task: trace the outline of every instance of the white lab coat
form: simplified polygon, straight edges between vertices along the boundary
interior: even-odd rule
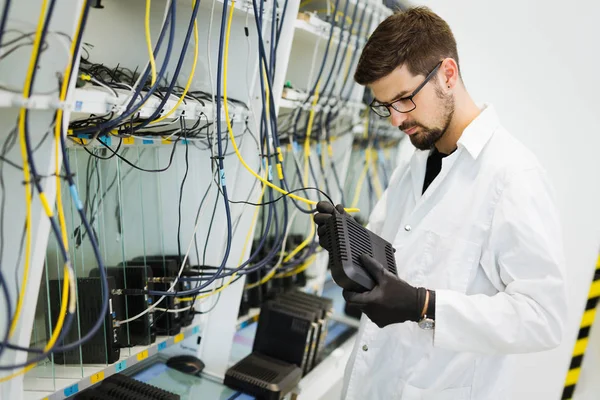
[[[357,339],[346,370],[343,398],[347,400],[510,400],[512,354],[542,351],[556,347],[560,343],[567,311],[564,278],[564,263],[560,224],[552,190],[545,173],[533,155],[501,126],[492,107],[488,105],[465,130],[459,141],[457,150],[443,160],[442,170],[422,196],[422,190],[429,151],[416,151],[409,162],[398,166],[391,179],[389,186],[370,217],[369,228],[393,244],[399,276],[411,284],[436,290],[436,326],[434,331],[424,331],[412,322],[391,325],[381,329],[363,315]]]

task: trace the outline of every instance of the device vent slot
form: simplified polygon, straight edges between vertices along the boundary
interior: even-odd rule
[[[395,275],[397,275],[397,272],[395,262],[395,258],[393,248],[390,244],[387,244],[385,250],[388,268],[389,271]]]
[[[241,363],[236,368],[236,372],[247,379],[254,381],[256,385],[265,386],[265,381],[270,383],[275,381],[277,377],[278,373],[269,369],[253,364],[245,364]]]
[[[334,218],[330,229],[333,229],[332,235],[327,235],[331,238],[330,247],[334,253],[334,255],[343,262],[348,260],[349,258],[348,252],[345,241],[343,240],[344,236],[344,230],[343,221],[338,218]]]
[[[368,254],[372,256],[371,246],[370,239],[367,232],[360,226],[356,224],[349,221],[347,225],[352,253],[352,261],[355,263],[360,264],[360,258],[362,254]]]

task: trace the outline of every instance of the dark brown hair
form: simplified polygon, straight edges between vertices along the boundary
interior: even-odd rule
[[[394,14],[385,19],[375,30],[368,40],[361,54],[354,77],[355,81],[362,85],[370,84],[384,77],[406,62],[409,71],[414,75],[427,75],[443,58],[453,58],[459,64],[456,42],[451,29],[445,21],[426,7],[415,7]]]

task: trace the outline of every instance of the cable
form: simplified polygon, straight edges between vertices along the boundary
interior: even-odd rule
[[[150,28],[150,18],[151,4],[151,0],[146,0],[145,21],[144,25],[145,29],[145,36],[151,69],[151,85],[154,85],[156,82],[157,73],[156,72],[156,66],[155,59],[152,47]]]
[[[4,8],[2,14],[0,18],[0,47],[2,44],[3,34],[4,34],[10,8],[11,4],[11,0],[5,0],[4,3]]]
[[[119,154],[103,141],[99,141],[99,143],[109,150],[111,153],[133,168],[139,170],[143,172],[147,172],[156,173],[163,172],[169,169],[172,164],[173,158],[175,153],[177,142],[178,144],[179,139],[173,141],[172,150],[170,154],[169,161],[166,167],[154,170],[145,169],[137,166]],[[94,154],[88,151],[89,154],[97,158],[102,159]]]

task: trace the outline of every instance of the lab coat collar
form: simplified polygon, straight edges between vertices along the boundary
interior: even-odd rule
[[[458,147],[464,147],[473,158],[477,159],[479,155],[499,125],[500,125],[498,117],[493,106],[489,104],[484,104],[480,107],[481,112],[464,130],[457,144]]]

